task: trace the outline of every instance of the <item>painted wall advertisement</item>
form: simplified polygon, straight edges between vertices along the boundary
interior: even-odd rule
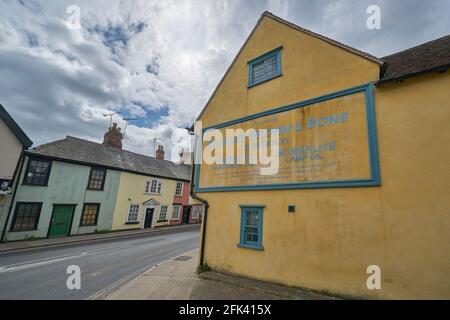
[[[223,164],[211,164],[203,163],[198,171],[197,180],[198,191],[219,191],[223,189],[239,190],[248,189],[305,188],[379,185],[375,119],[371,86],[358,91],[320,99],[316,102],[301,104],[260,115],[255,118],[219,128],[227,142],[227,129],[242,129],[247,132],[251,129],[278,129],[279,134],[278,155],[278,168],[274,174],[265,175],[261,174],[261,164],[230,164],[225,160]],[[247,158],[251,151],[247,145],[245,152]],[[269,154],[272,144],[268,141]],[[203,143],[203,150],[209,146]],[[246,136],[247,142],[250,136]]]

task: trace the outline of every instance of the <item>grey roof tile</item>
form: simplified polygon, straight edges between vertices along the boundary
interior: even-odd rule
[[[41,145],[28,151],[27,154],[48,157],[58,160],[72,162],[89,165],[96,165],[129,172],[152,176],[186,181],[190,181],[192,167],[187,165],[179,165],[167,160],[162,160],[124,150],[114,148],[79,138],[69,136],[64,139]]]
[[[383,59],[387,64],[386,69],[380,82],[385,82],[392,81],[424,73],[448,69],[450,66],[450,35],[431,41],[409,49],[384,57]]]

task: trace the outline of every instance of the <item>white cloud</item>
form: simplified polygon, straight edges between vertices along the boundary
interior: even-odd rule
[[[351,1],[329,1],[235,0],[202,1],[198,0],[137,0],[133,1],[117,0],[36,0],[18,1],[9,0],[0,2],[0,101],[13,115],[37,144],[72,135],[100,142],[110,120],[102,115],[114,111],[121,111],[129,117],[150,118],[145,121],[132,121],[128,126],[124,147],[139,153],[153,155],[153,140],[156,136],[176,160],[179,149],[188,145],[190,139],[183,128],[191,124],[204,105],[262,12],[268,10],[307,28],[336,38],[340,41],[377,55],[387,54],[450,32],[450,23],[444,16],[449,7],[448,2],[439,0],[424,2],[416,0],[410,1],[362,0],[357,2]],[[382,7],[384,29],[378,32],[368,31],[365,27],[366,5],[377,3]],[[77,4],[81,10],[82,30],[72,30],[66,27],[66,7]],[[126,123],[117,115],[114,120],[124,127]]]

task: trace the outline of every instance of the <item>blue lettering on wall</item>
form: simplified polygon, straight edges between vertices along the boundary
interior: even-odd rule
[[[308,129],[327,127],[333,125],[344,124],[348,123],[349,119],[349,113],[345,112],[338,115],[334,115],[326,116],[319,118],[309,118],[307,122],[308,124]]]

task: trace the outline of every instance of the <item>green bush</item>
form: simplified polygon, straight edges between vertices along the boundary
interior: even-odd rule
[[[205,264],[201,265],[200,264],[197,268],[197,274],[199,274],[211,271],[211,269],[206,262]]]

